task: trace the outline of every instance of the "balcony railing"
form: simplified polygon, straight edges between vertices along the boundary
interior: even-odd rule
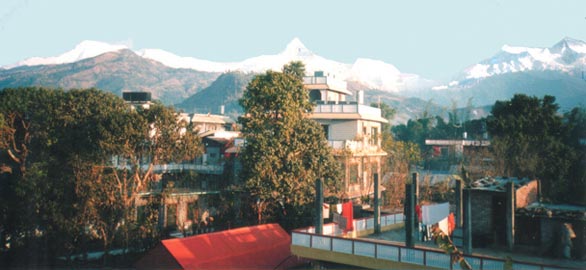
[[[349,150],[353,152],[370,152],[368,153],[380,152],[382,151],[380,147],[378,145],[374,144],[367,143],[362,141],[346,140],[329,140],[328,143],[333,149],[337,150],[341,150],[345,149]]]
[[[327,77],[323,76],[324,77],[306,76],[304,77],[303,78],[303,83],[304,85],[321,84],[327,84]]]
[[[347,89],[347,85],[345,81],[339,80],[337,80],[333,78],[325,76],[306,76],[304,77],[303,78],[303,84],[306,85],[326,85],[329,89],[341,91],[349,93]]]
[[[181,181],[173,182],[172,187],[168,181],[165,188],[169,194],[178,193],[176,194],[185,193],[199,192],[202,193],[210,193],[218,192],[223,186],[219,181],[205,180],[200,180],[196,181]],[[143,192],[163,192],[163,181],[158,181],[156,182],[150,182],[148,186]]]
[[[399,262],[414,265],[418,267],[430,267],[444,269],[459,269],[459,266],[456,262],[452,263],[451,256],[439,250],[434,250],[418,248],[410,248],[400,245],[364,239],[348,238],[341,237],[343,231],[338,228],[337,224],[332,223],[323,225],[323,234],[317,235],[314,227],[296,230],[292,232],[292,246],[297,246],[319,250],[367,257],[394,262]],[[465,259],[469,262],[473,269],[503,269],[506,260],[497,258],[469,255],[464,255]],[[558,269],[561,267],[513,260],[513,269]],[[356,231],[360,231],[374,229],[374,219],[372,218],[354,220],[353,226]],[[404,218],[403,213],[381,216],[381,226],[385,226],[403,222]],[[324,258],[322,260],[327,260],[335,257]]]
[[[317,104],[314,108],[314,113],[357,113],[362,116],[381,117],[381,109],[373,107],[360,104],[356,104],[350,101],[345,102],[333,103],[321,104]]]
[[[194,171],[202,173],[211,174],[222,174],[224,169],[224,164],[211,165],[207,164],[162,164],[158,165],[153,165],[153,171],[157,173],[166,173],[188,171]],[[130,169],[130,166],[118,165],[117,168],[122,169]],[[141,168],[144,171],[148,170],[149,165],[142,165]]]
[[[214,165],[204,164],[164,164],[160,165],[155,165],[153,169],[159,173],[171,172],[188,171],[195,171],[204,173],[215,174],[222,174],[224,168],[223,164]],[[148,169],[148,165],[146,167],[142,169]]]

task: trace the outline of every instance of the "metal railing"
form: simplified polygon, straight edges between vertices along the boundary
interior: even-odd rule
[[[176,172],[185,171],[195,171],[204,173],[215,174],[222,174],[224,169],[223,164],[216,165],[202,164],[161,164],[157,165],[153,165],[153,171],[160,173]],[[117,168],[122,169],[131,169],[131,165],[118,165]],[[145,171],[149,169],[149,165],[142,165],[141,170]]]
[[[353,219],[353,225],[355,231],[361,231],[370,229],[374,229],[374,218],[364,218],[360,219]],[[381,215],[381,226],[385,226],[402,223],[404,222],[404,216],[402,212],[397,214]],[[343,234],[343,230],[340,229],[337,224],[333,223],[323,224],[323,235],[329,235],[334,236]],[[315,227],[309,227],[296,230],[293,232],[315,233]]]
[[[450,255],[438,250],[434,250],[418,248],[410,248],[403,246],[390,243],[383,243],[365,239],[346,238],[339,236],[343,233],[337,226],[337,224],[330,223],[324,225],[323,230],[324,234],[316,235],[314,227],[292,231],[292,245],[352,255],[356,255],[395,262],[401,262],[415,265],[447,269],[461,269],[457,263],[452,263],[452,259]],[[490,270],[495,269],[503,269],[505,263],[505,259],[492,258],[488,257],[465,255],[464,257],[474,269]],[[564,267],[522,262],[513,260],[513,269],[533,269],[540,270],[559,269]],[[404,219],[402,213],[398,214],[381,216],[381,226],[403,223]],[[354,230],[360,231],[374,228],[374,219],[372,218],[354,220]]]
[[[366,151],[367,152],[378,152],[383,150],[376,144],[373,144],[362,141],[348,140],[328,140],[328,144],[334,149],[340,150],[341,149],[347,149],[354,152]]]
[[[364,116],[381,117],[381,110],[378,108],[360,104],[341,103],[333,104],[316,104],[314,108],[314,113],[358,113]]]

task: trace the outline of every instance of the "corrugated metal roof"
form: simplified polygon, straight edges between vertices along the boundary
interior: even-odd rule
[[[522,179],[511,177],[486,177],[477,180],[471,183],[471,188],[475,190],[484,190],[504,192],[506,191],[505,185],[510,182],[513,182],[516,189],[527,184],[532,181],[528,178],[522,178]]]
[[[290,248],[291,237],[277,224],[266,224],[255,226],[247,227],[184,238],[164,240],[161,242],[175,260],[180,264],[183,269],[273,269],[284,266],[292,266],[283,264],[291,255]]]

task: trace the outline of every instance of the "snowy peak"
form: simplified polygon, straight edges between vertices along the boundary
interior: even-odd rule
[[[97,41],[85,40],[76,45],[75,48],[58,56],[52,57],[32,57],[14,64],[5,66],[2,68],[9,69],[14,67],[23,66],[51,65],[71,63],[85,59],[94,57],[108,52],[121,50],[122,49],[128,49],[128,46],[124,45],[114,45]]]
[[[300,40],[299,38],[295,37],[294,39],[289,42],[285,49],[281,54],[283,55],[290,56],[308,56],[312,55],[312,52],[308,50],[305,46]]]
[[[459,80],[474,79],[480,79],[500,74],[535,70],[537,71],[554,70],[568,73],[586,68],[586,42],[566,37],[551,47],[549,48],[539,48],[519,47],[504,45],[501,52],[490,58],[482,61],[465,69],[463,73],[457,77]]]
[[[107,52],[116,51],[123,49],[128,49],[128,46],[124,45],[114,45],[102,42],[97,41],[85,40],[80,43],[72,50],[62,55],[62,56],[67,55],[73,62],[88,58],[94,57]]]
[[[567,37],[566,37],[557,43],[551,48],[553,52],[561,53],[562,54],[566,52],[568,50],[578,53],[586,54],[586,42],[579,40]]]
[[[260,73],[270,70],[280,71],[285,64],[291,61],[302,61],[306,67],[306,71],[310,74],[315,71],[322,71],[329,76],[341,81],[354,81],[371,89],[384,90],[394,92],[404,90],[413,86],[418,87],[421,80],[419,76],[401,73],[396,67],[379,60],[361,59],[356,60],[354,64],[348,64],[327,59],[315,54],[304,45],[299,38],[293,38],[287,45],[283,51],[277,54],[256,56],[237,62],[216,62],[190,57],[184,57],[159,49],[143,49],[132,52],[138,56],[155,61],[172,68],[190,69],[207,72],[217,72],[236,71]],[[115,45],[94,41],[82,41],[74,49],[56,57],[40,58],[31,58],[3,68],[7,69],[19,66],[48,65],[71,63],[84,59],[94,57],[104,53],[129,48],[124,45]]]

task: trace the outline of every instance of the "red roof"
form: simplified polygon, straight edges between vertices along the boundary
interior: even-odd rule
[[[291,237],[277,224],[266,224],[257,226],[247,227],[184,238],[163,240],[162,245],[183,269],[274,269],[279,266],[284,267],[291,266],[291,262],[296,260],[291,257],[290,247]],[[151,265],[152,267],[157,268],[157,266]]]

